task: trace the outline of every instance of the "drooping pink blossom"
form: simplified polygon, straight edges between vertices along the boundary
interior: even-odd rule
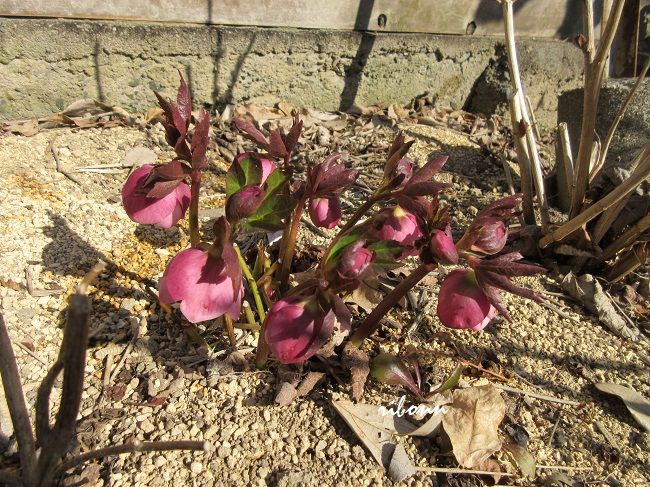
[[[342,213],[340,201],[337,196],[330,196],[332,197],[313,198],[309,200],[308,208],[310,219],[317,227],[321,227],[329,229],[333,228],[339,224]]]
[[[448,223],[445,229],[436,229],[431,232],[431,239],[429,245],[429,250],[436,261],[444,265],[456,264],[458,261],[458,255],[451,232],[451,228]]]
[[[259,157],[259,154],[252,152],[246,152],[239,154],[235,157],[235,161],[239,163],[246,158],[253,157],[259,166],[261,173],[261,179],[259,184],[260,186],[264,184],[271,173],[275,171],[277,167],[276,163],[269,159]]]
[[[377,238],[381,240],[387,240],[394,241],[402,246],[404,250],[401,257],[417,254],[417,249],[414,248],[413,244],[424,235],[419,225],[415,215],[405,210],[399,206],[395,206],[394,208],[386,210],[379,214],[380,221],[380,225],[377,231]]]
[[[226,203],[225,212],[229,221],[234,222],[252,216],[261,204],[264,198],[264,192],[260,186],[256,185],[249,185],[242,188],[234,194],[229,197]]]
[[[488,325],[496,313],[496,309],[490,302],[488,298],[479,285],[473,271],[464,269],[456,269],[448,274],[443,281],[438,296],[437,315],[443,325],[451,328],[481,330]]]
[[[335,313],[333,309],[323,309],[316,296],[305,297],[301,296],[289,296],[278,301],[269,309],[263,327],[265,338],[273,355],[283,364],[301,363],[307,360],[312,356],[325,344],[332,334],[335,322]]]
[[[168,228],[176,224],[184,215],[190,203],[190,186],[183,181],[171,182],[177,186],[161,198],[147,196],[149,189],[145,187],[145,183],[156,166],[150,165],[144,165],[134,171],[128,178],[122,190],[122,197],[123,205],[128,216],[134,221],[141,224],[153,224],[164,228]]]
[[[508,231],[507,227],[503,221],[494,221],[486,224],[481,227],[476,239],[469,248],[472,251],[492,255],[501,251],[504,247],[507,241],[508,235]]]
[[[159,298],[162,303],[170,304],[176,302],[180,302],[180,310],[187,319],[193,323],[214,319],[226,313],[235,320],[239,317],[243,292],[241,269],[238,262],[236,253],[231,243],[223,243],[220,256],[215,256],[214,252],[206,251],[196,248],[183,250],[170,261],[160,282],[159,289]]]

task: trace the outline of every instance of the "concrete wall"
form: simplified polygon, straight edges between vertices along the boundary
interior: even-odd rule
[[[437,95],[440,104],[465,107],[487,112],[501,109],[508,83],[505,67],[505,52],[500,38],[422,34],[376,34],[365,32],[310,30],[102,21],[0,18],[0,118],[4,119],[45,115],[59,110],[77,98],[93,98],[131,110],[143,110],[155,104],[152,88],[171,95],[178,80],[176,70],[180,69],[190,82],[196,102],[219,107],[225,103],[250,101],[262,104],[272,104],[283,98],[294,104],[329,110],[346,109],[353,101],[361,105],[406,103],[413,97],[428,91]],[[519,45],[523,74],[540,122],[549,126],[555,123],[558,94],[581,85],[582,55],[570,43],[553,40],[521,39]]]

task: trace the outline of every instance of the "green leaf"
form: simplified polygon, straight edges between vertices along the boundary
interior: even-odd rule
[[[226,175],[226,196],[227,198],[238,191],[245,186],[252,184],[258,184],[261,182],[262,174],[262,169],[260,161],[250,156],[249,156],[239,161],[234,161],[230,167]]]
[[[502,449],[509,453],[516,465],[521,470],[522,474],[530,478],[535,478],[536,472],[536,463],[534,458],[530,452],[525,447],[515,443],[504,443]]]
[[[458,364],[450,376],[435,390],[428,394],[428,396],[435,394],[439,394],[455,387],[458,383],[460,379],[463,368],[464,368],[462,364]]]
[[[341,237],[331,249],[325,259],[325,262],[335,259],[346,247],[359,239],[360,234],[356,232],[352,232],[346,234]]]
[[[372,264],[383,269],[392,269],[400,267],[402,264],[396,260],[396,257],[401,254],[402,248],[399,244],[393,241],[377,241],[367,247],[375,253],[375,257]]]
[[[275,231],[283,228],[285,224],[286,219],[294,209],[295,201],[291,196],[289,192],[289,177],[279,169],[272,172],[267,179],[265,183],[266,187],[263,201],[254,214],[245,221],[242,227],[243,230],[248,232],[259,231]]]

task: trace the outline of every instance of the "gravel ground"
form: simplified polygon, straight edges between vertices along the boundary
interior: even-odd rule
[[[60,326],[67,299],[82,275],[101,257],[111,264],[91,293],[94,307],[86,386],[80,418],[77,450],[84,451],[136,438],[149,440],[208,439],[215,447],[208,453],[139,454],[112,458],[70,473],[69,482],[85,474],[96,485],[116,486],[211,485],[269,485],[292,486],[393,484],[330,406],[329,399],[348,396],[348,390],[334,382],[322,384],[305,397],[283,408],[273,404],[276,376],[270,371],[254,371],[237,353],[225,364],[227,345],[219,329],[203,330],[216,356],[193,343],[150,299],[146,287],[154,288],[170,256],[188,245],[187,227],[167,230],[140,227],[129,220],[121,208],[119,192],[127,171],[104,174],[74,172],[81,166],[118,163],[137,144],[152,148],[163,162],[169,155],[161,144],[161,129],[107,128],[49,130],[30,137],[7,135],[0,139],[0,220],[4,237],[0,242],[0,304],[13,340],[34,349],[15,348],[29,404],[33,405],[37,387],[57,353],[62,334]],[[445,377],[455,364],[434,354],[457,351],[465,359],[510,378],[517,388],[585,403],[582,409],[504,392],[508,410],[502,430],[524,428],[530,438],[529,447],[539,465],[555,466],[560,469],[543,469],[535,482],[517,480],[518,485],[540,485],[551,473],[591,485],[650,485],[649,440],[621,403],[596,391],[592,382],[609,381],[627,385],[650,397],[650,376],[642,345],[626,342],[609,333],[572,301],[558,295],[551,299],[566,312],[565,318],[535,303],[508,295],[505,300],[514,321],[499,320],[484,333],[445,330],[435,319],[435,301],[427,304],[421,325],[407,337],[404,331],[386,328],[377,339],[395,336],[394,344],[413,344],[433,354],[423,365],[432,383]],[[481,149],[457,133],[421,126],[410,126],[406,133],[418,140],[411,153],[422,163],[432,151],[451,155],[444,178],[454,183],[447,199],[458,209],[457,223],[467,223],[483,204],[504,195],[505,187],[501,168],[488,161]],[[409,438],[403,443],[416,466],[456,466],[439,442]],[[222,202],[224,161],[213,150],[203,206],[216,207]],[[478,478],[418,472],[405,485],[480,485]],[[113,355],[115,365],[125,356],[124,363],[107,394],[100,399],[106,355]],[[385,405],[403,393],[371,383],[364,401]],[[538,291],[562,293],[548,275],[521,280]],[[29,275],[35,289],[64,289],[60,294],[36,297],[23,289]],[[409,327],[414,314],[398,310],[389,317]],[[323,238],[306,229],[302,241],[322,244]],[[489,375],[479,376],[468,369],[465,382],[495,378]],[[151,398],[170,392],[162,405],[152,405]],[[0,466],[11,461],[11,447],[0,459]],[[77,181],[55,170],[55,152],[61,168]],[[515,471],[502,456],[498,458],[504,470]],[[433,275],[426,284],[435,291],[438,279]],[[352,207],[361,195],[350,195],[347,203]],[[381,128],[379,138],[388,141],[389,131]],[[372,185],[371,173],[365,173],[366,183]]]

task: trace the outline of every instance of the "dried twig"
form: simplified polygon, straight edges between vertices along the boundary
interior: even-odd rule
[[[531,127],[532,123],[525,101],[525,95],[521,79],[515,43],[514,25],[513,0],[500,0],[502,7],[505,30],[505,34],[509,68],[514,96],[518,98],[521,111],[521,118],[513,126],[513,130],[519,130],[523,131],[528,152],[532,177],[538,199],[540,211],[542,231],[546,233],[550,221],[548,203],[544,186],[541,162],[534,133]]]
[[[627,110],[632,100],[639,89],[650,67],[650,57],[647,57],[641,72],[640,73],[635,84],[628,94],[611,125],[601,149],[599,158],[597,163],[591,171],[589,177],[589,182],[593,181],[602,169],[604,166],[609,148],[614,135],[619,124],[624,117]]]
[[[141,452],[182,450],[201,451],[209,451],[211,446],[208,442],[187,440],[165,441],[143,442],[137,440],[127,443],[108,447],[83,453],[61,464],[57,469],[56,473],[60,474],[85,462],[114,455]]]
[[[601,258],[606,261],[612,258],[620,251],[632,245],[638,237],[650,228],[650,214],[642,218],[638,221],[607,247],[603,251]]]
[[[551,396],[539,394],[515,388],[501,384],[496,384],[495,382],[494,387],[509,392],[521,394],[541,400],[550,402],[554,402],[562,404],[569,405],[576,407],[582,406],[583,403],[567,400],[562,399]]]
[[[22,388],[17,363],[11,346],[11,342],[3,316],[0,312],[0,371],[6,398],[18,445],[22,470],[22,476],[28,486],[36,480],[34,466],[36,459],[35,442],[31,427],[31,423]]]
[[[590,165],[594,143],[594,137],[598,105],[604,70],[609,52],[622,15],[625,0],[615,0],[610,14],[606,21],[606,25],[597,50],[594,47],[593,18],[593,9],[591,0],[585,0],[586,11],[585,20],[585,38],[581,46],[585,55],[583,114],[579,147],[575,167],[575,175],[576,186],[572,198],[570,218],[574,218],[582,211],[582,204],[589,182]]]
[[[32,357],[42,364],[46,366],[49,364],[42,358],[28,347],[24,345],[20,342],[13,340],[12,339],[12,344],[24,351]]]
[[[427,467],[415,467],[415,471],[434,473],[464,474],[486,475],[495,476],[495,475],[503,477],[515,477],[515,475],[508,473],[491,471],[473,470],[458,468]]]
[[[80,186],[82,185],[77,179],[68,172],[61,167],[60,159],[58,153],[55,143],[57,138],[55,136],[50,142],[47,149],[52,155],[55,161],[56,171],[62,174],[71,181]]]
[[[600,214],[626,197],[640,184],[647,178],[650,172],[650,164],[647,163],[650,158],[650,141],[644,147],[639,165],[643,165],[644,171],[635,172],[631,177],[622,183],[604,197],[596,202],[587,209],[559,227],[553,232],[540,239],[539,245],[542,249],[553,243],[561,240]]]

